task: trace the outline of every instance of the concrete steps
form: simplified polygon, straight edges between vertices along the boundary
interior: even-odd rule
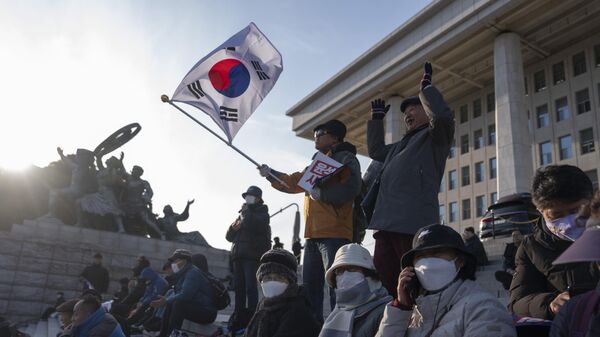
[[[229,274],[228,251],[210,247],[198,246],[97,230],[82,228],[55,223],[50,219],[27,220],[21,225],[13,225],[10,232],[0,232],[0,315],[14,322],[23,322],[37,319],[45,308],[53,304],[57,291],[62,291],[67,299],[77,297],[82,289],[78,277],[85,266],[90,264],[95,253],[100,252],[104,257],[104,264],[109,269],[111,281],[106,299],[110,299],[118,289],[118,280],[123,277],[132,277],[131,269],[138,255],[143,254],[150,260],[153,268],[160,270],[166,259],[176,248],[184,248],[196,253],[202,253],[207,257],[210,272],[222,279]]]
[[[48,322],[46,321],[39,321],[36,326],[34,334],[30,337],[47,337],[48,335]]]
[[[47,337],[56,337],[57,335],[60,331],[60,324],[57,318],[49,318],[48,321]]]
[[[495,276],[495,272],[502,269],[502,256],[488,256],[490,263],[482,268],[476,272],[476,282],[485,290],[493,294],[497,298],[504,304],[507,305],[508,303],[509,293],[502,286],[500,282],[496,281]]]

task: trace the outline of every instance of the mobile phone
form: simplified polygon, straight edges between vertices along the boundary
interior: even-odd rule
[[[574,298],[573,297],[587,292],[595,288],[591,287],[579,286],[569,286],[567,289],[567,290],[569,294],[570,298]]]
[[[416,274],[411,280],[404,285],[404,288],[409,295],[411,303],[411,304],[415,304],[416,302],[416,298],[418,297],[421,286],[419,281],[417,277],[416,278]]]

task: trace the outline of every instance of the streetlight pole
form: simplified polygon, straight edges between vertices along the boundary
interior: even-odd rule
[[[281,213],[292,206],[295,206],[297,210],[296,210],[293,228],[293,235],[292,244],[298,240],[299,239],[300,223],[300,208],[298,204],[296,203],[292,203],[282,208],[278,211],[269,216],[271,218]]]

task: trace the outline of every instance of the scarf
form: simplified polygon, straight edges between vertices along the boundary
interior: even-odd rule
[[[263,298],[259,303],[256,311],[247,326],[244,336],[249,337],[257,337],[270,336],[272,331],[277,330],[277,326],[270,326],[273,324],[279,324],[276,320],[276,312],[290,306],[292,302],[298,299],[303,291],[300,286],[294,283],[289,285],[287,289],[280,295],[270,298],[263,297]]]
[[[353,333],[354,322],[355,318],[363,316],[379,306],[384,305],[392,301],[392,298],[382,286],[381,282],[367,277],[365,280],[351,288],[347,289],[336,289],[336,305],[334,309],[327,318],[318,337],[351,337]]]

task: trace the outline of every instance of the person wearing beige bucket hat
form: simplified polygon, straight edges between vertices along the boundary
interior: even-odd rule
[[[600,281],[595,288],[581,294],[576,288],[569,289],[572,297],[564,305],[554,319],[550,333],[550,337],[569,336],[600,336]],[[582,235],[553,262],[554,265],[559,265],[573,263],[588,262],[592,264],[591,268],[595,268],[600,270],[600,238],[600,192],[596,192],[589,206],[589,218],[586,223],[586,228]]]
[[[368,250],[358,244],[353,243],[342,246],[336,253],[333,264],[326,272],[326,280],[330,287],[335,289],[336,299],[336,305],[325,321],[319,337],[336,337],[340,336],[357,337],[374,336],[378,329],[386,304],[392,301],[391,297],[383,286],[374,267],[373,260]]]

